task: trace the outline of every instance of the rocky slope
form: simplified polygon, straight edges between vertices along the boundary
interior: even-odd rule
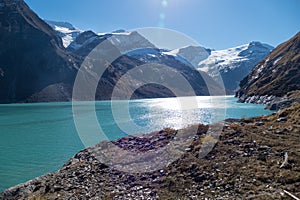
[[[239,83],[244,77],[248,75],[248,74],[258,62],[262,60],[273,48],[269,45],[258,42],[251,42],[251,43],[232,48],[227,49],[223,50],[215,50],[211,51],[211,53],[208,58],[198,63],[198,69],[206,72],[212,77],[214,78],[218,75],[215,73],[219,72],[223,80],[225,87],[230,90],[234,91],[239,88]]]
[[[248,76],[243,79],[240,84],[241,88],[237,91],[236,95],[241,102],[249,102],[271,104],[278,102],[283,101],[289,104],[294,101],[300,99],[299,93],[300,87],[300,32],[293,37],[291,39],[275,48],[268,56],[254,67],[254,69],[250,72]],[[292,96],[292,100],[288,99]],[[280,104],[284,105],[283,102]]]
[[[63,51],[63,46],[61,40],[56,34],[51,27],[42,20],[21,0],[0,0],[0,103],[7,103],[24,101],[32,95],[37,93],[49,85],[59,85],[70,81],[74,75],[76,66],[71,57]]]
[[[51,173],[23,184],[8,189],[0,194],[0,199],[114,199],[250,199],[289,199],[291,194],[300,197],[300,164],[299,137],[300,103],[295,103],[290,107],[270,116],[239,120],[227,120],[219,140],[209,154],[202,158],[198,157],[200,147],[214,140],[209,136],[205,135],[209,127],[200,124],[190,147],[185,149],[185,153],[176,161],[164,168],[152,172],[142,173],[133,173],[118,171],[101,162],[95,153],[104,150],[109,146],[107,142],[102,142],[94,147],[83,150],[70,159],[59,171]],[[112,142],[123,149],[137,154],[149,151],[156,151],[176,138],[178,131],[167,129],[152,133],[138,137],[130,136]],[[181,139],[178,144],[182,143],[186,141]],[[188,131],[188,129],[182,129],[183,133]]]

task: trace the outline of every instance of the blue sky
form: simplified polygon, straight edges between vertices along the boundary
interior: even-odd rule
[[[205,47],[217,49],[222,49],[232,47],[252,41],[261,41],[276,46],[290,38],[300,30],[300,0],[104,0],[33,0],[24,0],[41,18],[59,21],[67,21],[81,29],[86,30],[92,30],[96,32],[107,32],[119,29],[125,29],[127,30],[146,27],[163,27],[176,30],[189,36]]]

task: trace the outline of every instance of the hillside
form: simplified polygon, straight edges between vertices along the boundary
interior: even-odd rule
[[[0,103],[6,103],[21,102],[40,91],[44,88],[51,85],[56,88],[55,92],[60,91],[59,85],[70,81],[73,77],[75,73],[76,64],[70,56],[64,52],[64,48],[61,39],[56,34],[51,27],[42,20],[21,0],[0,0],[0,87]],[[51,94],[46,94],[46,96],[51,96]]]
[[[268,56],[255,66],[248,76],[243,79],[240,84],[241,88],[237,91],[236,95],[240,100],[242,102],[248,102],[267,103],[275,99],[277,101],[286,99],[289,96],[295,96],[291,94],[300,90],[300,31],[294,37],[275,48]],[[299,96],[295,98],[299,100]]]

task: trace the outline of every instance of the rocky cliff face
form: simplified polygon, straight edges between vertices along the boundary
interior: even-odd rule
[[[284,97],[285,99],[289,96],[296,96],[291,94],[297,92],[297,90],[300,90],[300,32],[293,37],[291,39],[275,48],[268,56],[254,67],[254,69],[250,72],[248,76],[243,79],[240,84],[241,88],[237,91],[236,95],[240,100],[242,102],[250,102],[265,103],[272,102],[275,98],[277,102]]]
[[[0,3],[0,103],[5,103],[20,102],[24,101],[31,96],[37,93],[47,86],[55,84],[61,84],[65,82],[70,82],[74,75],[75,71],[74,69],[75,65],[71,57],[64,52],[62,42],[50,26],[49,26],[42,20],[21,0],[1,0]],[[45,94],[46,96],[52,94]]]

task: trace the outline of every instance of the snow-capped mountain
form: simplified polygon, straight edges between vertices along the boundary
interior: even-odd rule
[[[144,37],[137,32],[136,31],[130,32],[122,30],[120,30],[110,33],[107,33],[109,34],[112,36],[107,39],[111,42],[111,43],[119,49],[121,53],[123,53],[138,49],[145,48],[156,48],[155,46]],[[106,35],[108,34],[101,34],[100,32],[100,36]]]
[[[251,71],[253,67],[269,53],[274,48],[269,45],[258,42],[254,42],[236,47],[223,50],[212,50],[199,46],[188,46],[171,50],[159,49],[142,35],[135,31],[118,30],[110,33],[99,33],[97,34],[91,31],[82,31],[76,28],[72,24],[65,22],[59,22],[47,21],[63,40],[64,45],[69,51],[81,56],[85,56],[106,39],[111,43],[111,46],[117,48],[120,53],[129,55],[132,57],[137,57],[144,62],[151,62],[156,59],[166,56],[173,57],[178,61],[187,65],[208,73],[213,78],[217,81],[219,72],[227,89],[233,91],[239,88],[239,82]]]
[[[211,50],[200,46],[189,46],[181,48],[172,50],[172,51],[165,52],[165,54],[171,55],[183,61],[182,58],[187,61],[191,64],[196,68],[198,67],[199,62],[200,62],[208,58],[211,53]]]
[[[129,32],[121,30],[115,32],[107,33],[103,33],[97,34],[91,31],[86,31],[82,33],[70,44],[68,48],[69,50],[74,52],[75,51],[79,52],[84,50],[84,52],[87,48],[91,50],[94,48],[106,39],[114,46],[123,54],[129,52],[133,50],[147,48],[156,48],[154,45],[136,31],[130,32]]]
[[[216,78],[218,70],[222,77],[224,84],[227,89],[234,90],[238,89],[240,81],[251,71],[254,66],[273,50],[272,46],[258,42],[251,42],[251,43],[232,48],[227,49],[223,50],[217,50],[211,51],[211,55],[206,59],[202,61],[197,65],[199,70],[207,72],[211,77]]]
[[[197,68],[194,66],[198,66],[194,63],[200,63],[196,61],[201,61],[209,56],[209,50],[204,49],[203,47],[190,46],[180,49],[170,50],[155,48],[143,48],[134,50],[127,53],[126,54],[127,56],[132,57],[141,61],[145,62],[160,61],[163,65],[163,60],[166,61],[166,60],[171,59],[177,62],[178,63],[184,64],[190,67],[191,68]]]
[[[64,47],[66,48],[75,40],[77,36],[81,34],[83,31],[75,27],[71,24],[67,22],[59,22],[47,20],[45,21],[55,30],[59,37],[61,37],[63,42]]]

